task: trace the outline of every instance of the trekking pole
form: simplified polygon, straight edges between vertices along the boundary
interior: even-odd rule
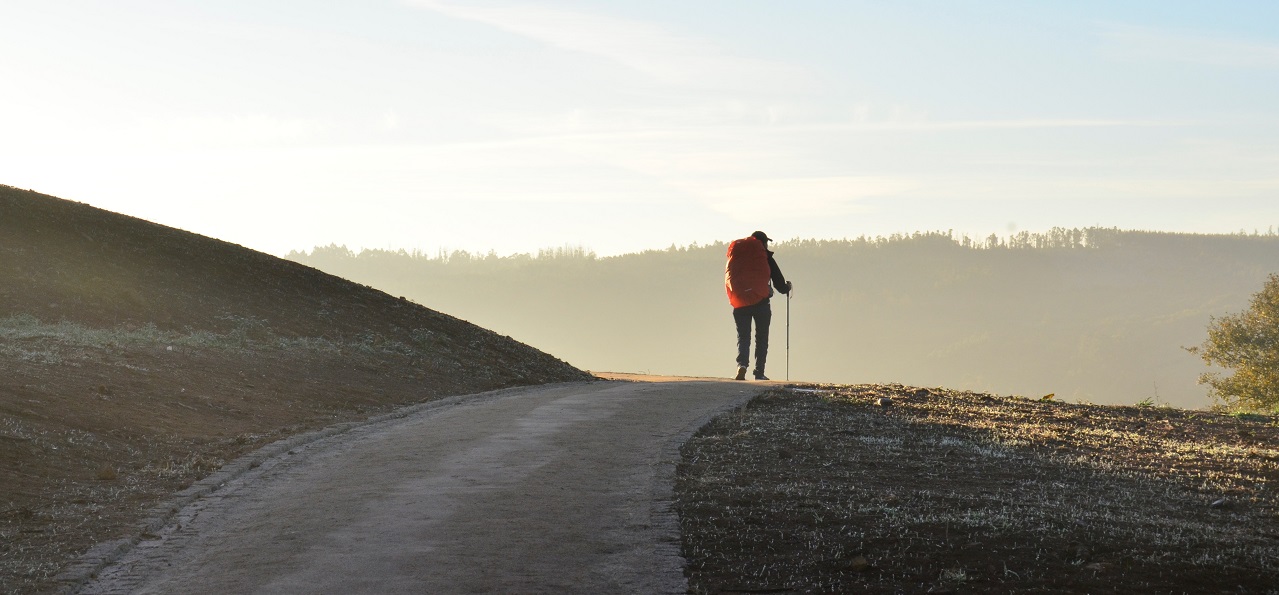
[[[790,341],[790,304],[792,289],[787,292],[787,298],[786,317],[787,321],[786,328],[786,381],[789,382],[789,363]]]

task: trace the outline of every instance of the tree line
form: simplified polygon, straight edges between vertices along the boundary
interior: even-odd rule
[[[775,320],[791,308],[790,378],[834,383],[895,382],[1029,395],[1048,394],[1098,403],[1150,402],[1192,407],[1208,405],[1207,390],[1196,381],[1208,368],[1183,348],[1203,343],[1210,319],[1241,309],[1279,265],[1279,238],[1274,231],[1216,235],[1166,233],[1102,228],[1056,229],[976,239],[939,231],[833,240],[799,239],[774,243],[779,264],[797,289],[789,305],[775,297]],[[723,242],[677,246],[603,258],[583,247],[570,245],[517,255],[371,250],[354,251],[334,245],[289,254],[289,258],[415,301],[514,337],[587,369],[726,377],[733,369],[734,333],[722,282],[727,237]],[[785,377],[781,325],[775,325],[770,376]]]

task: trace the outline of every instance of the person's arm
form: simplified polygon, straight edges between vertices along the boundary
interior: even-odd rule
[[[768,255],[768,262],[770,269],[771,280],[774,288],[782,294],[787,294],[791,290],[791,286],[786,280],[775,260],[771,251]]]

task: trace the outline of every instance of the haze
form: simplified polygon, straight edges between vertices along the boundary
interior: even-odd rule
[[[1196,235],[1122,231],[1093,228],[975,240],[936,233],[846,241],[783,242],[776,245],[777,261],[796,287],[792,301],[775,295],[768,373],[773,378],[838,383],[893,382],[1039,397],[1052,392],[1058,400],[1201,407],[1209,405],[1206,389],[1195,382],[1205,365],[1182,348],[1202,344],[1210,317],[1241,310],[1279,263],[1279,235]],[[458,253],[437,256],[385,251],[353,252],[335,245],[288,257],[427,305],[529,343],[585,369],[728,377],[736,371],[734,326],[723,288],[725,243],[602,258],[571,248],[506,258]]]
[[[442,0],[298,2],[141,0],[119,2],[11,0],[0,4],[0,81],[0,181],[209,235],[279,255],[332,242],[358,248],[528,252],[569,243],[607,255],[700,242],[728,241],[760,228],[777,238],[842,238],[931,229],[973,235],[1094,226],[1185,232],[1264,231],[1279,220],[1279,4],[1271,2],[1098,2],[617,1],[459,2]]]

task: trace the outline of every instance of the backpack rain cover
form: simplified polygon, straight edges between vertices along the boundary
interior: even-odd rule
[[[735,240],[728,246],[725,279],[725,288],[730,303],[735,309],[756,304],[771,296],[772,291],[769,284],[771,273],[766,250],[761,241],[754,237],[748,237]]]

